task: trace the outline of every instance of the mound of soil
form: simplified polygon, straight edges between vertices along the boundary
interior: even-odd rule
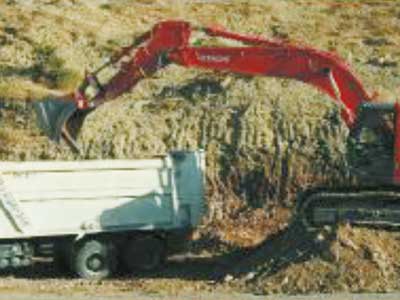
[[[347,225],[339,226],[338,230],[321,232],[314,234],[304,231],[300,225],[294,224],[283,232],[268,240],[249,257],[242,261],[235,270],[237,280],[232,280],[228,285],[238,285],[245,289],[264,294],[279,293],[297,294],[302,293],[362,292],[387,292],[400,289],[400,273],[399,265],[400,257],[400,233],[376,229],[362,228],[353,228]],[[228,276],[228,281],[233,278]]]
[[[206,151],[207,171],[208,214],[205,219],[208,234],[217,234],[223,241],[240,246],[254,246],[287,224],[296,193],[310,185],[346,182],[348,176],[345,153],[346,128],[340,123],[330,123],[331,118],[337,118],[337,112],[328,104],[319,103],[324,114],[321,118],[321,124],[316,124],[311,121],[319,112],[306,112],[300,116],[277,100],[255,99],[251,102],[239,104],[234,101],[230,104],[214,103],[201,97],[197,104],[181,99],[168,99],[140,101],[123,100],[106,104],[88,116],[77,141],[81,146],[81,155],[76,155],[63,143],[58,145],[47,140],[35,126],[35,119],[30,106],[7,105],[2,113],[0,133],[0,159],[5,160],[52,160],[144,158],[167,153],[171,150],[194,150],[202,147]],[[239,79],[231,89],[238,91],[243,82]],[[200,81],[196,79],[189,83],[195,86]]]

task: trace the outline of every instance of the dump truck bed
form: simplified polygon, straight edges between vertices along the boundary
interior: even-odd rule
[[[0,162],[0,238],[15,238],[40,236],[73,235],[100,232],[135,230],[164,230],[194,227],[198,224],[204,208],[204,192],[203,188],[204,156],[202,151],[195,152],[175,152],[168,155],[152,159],[140,160],[48,161],[24,162]]]

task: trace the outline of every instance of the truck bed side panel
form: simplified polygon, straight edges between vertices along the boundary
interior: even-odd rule
[[[7,171],[4,166],[2,176],[6,191],[13,196],[28,219],[31,225],[29,229],[22,233],[28,235],[49,235],[120,229],[137,229],[167,228],[172,225],[173,217],[171,187],[172,182],[170,169],[166,166],[159,168],[140,168],[140,164],[136,162],[133,168],[114,168],[112,164],[105,168],[103,160],[101,168],[96,169],[96,161],[92,162],[85,162],[84,166],[75,165],[74,168],[63,168],[63,164],[71,164],[67,162],[54,162],[51,166],[50,170],[46,170],[46,164],[36,163],[34,170],[26,171]],[[6,227],[0,227],[0,235],[10,235],[9,228],[5,233]],[[24,231],[15,227],[15,235]],[[0,220],[0,224],[7,223]],[[8,222],[12,222],[11,217]]]

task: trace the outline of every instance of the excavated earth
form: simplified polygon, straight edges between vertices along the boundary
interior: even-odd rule
[[[124,45],[159,21],[172,18],[185,19],[197,25],[219,24],[233,31],[304,43],[322,49],[336,52],[350,64],[371,94],[376,91],[377,99],[395,99],[400,90],[399,44],[400,40],[400,9],[395,1],[334,2],[330,1],[143,1],[19,1],[0,1],[0,159],[13,161],[45,159],[69,160],[103,158],[142,158],[162,154],[175,149],[205,149],[207,157],[207,198],[209,210],[186,254],[171,259],[163,270],[154,273],[97,282],[88,282],[67,277],[48,262],[40,260],[35,268],[4,274],[0,281],[0,292],[25,291],[63,293],[110,293],[135,289],[148,293],[178,294],[183,291],[244,291],[262,293],[299,293],[349,291],[386,291],[399,289],[399,233],[380,230],[342,226],[335,230],[312,234],[304,231],[294,220],[293,213],[297,193],[317,185],[334,186],[351,184],[355,181],[349,170],[346,141],[347,129],[341,119],[337,108],[328,97],[299,82],[271,78],[249,77],[186,69],[173,65],[141,82],[130,92],[96,110],[87,119],[78,140],[82,150],[80,155],[73,154],[66,145],[49,142],[36,127],[31,103],[43,99],[56,90],[69,91],[79,83],[85,68],[94,69],[119,46]],[[194,42],[205,45],[204,37],[195,35]],[[227,45],[225,41],[212,39],[211,44]]]

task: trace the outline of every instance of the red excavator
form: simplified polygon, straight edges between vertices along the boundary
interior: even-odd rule
[[[130,46],[123,48],[105,64],[92,73],[87,73],[83,82],[74,92],[55,99],[37,102],[35,106],[40,126],[52,140],[59,141],[62,137],[75,151],[79,150],[75,140],[87,114],[105,102],[114,99],[132,88],[139,82],[172,63],[182,66],[215,70],[255,76],[260,75],[295,79],[313,85],[330,96],[341,108],[341,114],[350,131],[356,158],[363,161],[365,167],[361,172],[364,176],[358,188],[332,189],[320,188],[304,193],[298,202],[298,214],[309,229],[346,222],[353,224],[395,226],[400,226],[400,133],[400,105],[396,103],[374,103],[358,79],[344,62],[334,54],[304,46],[294,45],[281,41],[276,41],[229,32],[219,28],[209,27],[192,27],[189,23],[182,21],[165,21],[155,25],[152,30],[138,37]],[[240,47],[216,47],[191,45],[190,40],[193,31],[200,31],[209,36],[234,40],[244,45]],[[101,84],[97,75],[111,65],[119,67],[117,72],[107,83]],[[89,88],[95,92],[88,96]]]

